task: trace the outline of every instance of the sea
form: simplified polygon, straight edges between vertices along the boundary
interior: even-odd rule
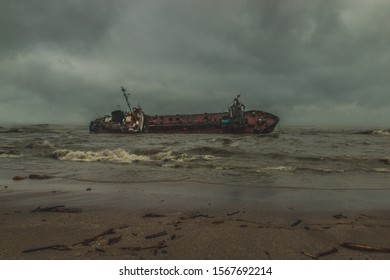
[[[390,129],[297,127],[278,127],[271,135],[195,134],[90,134],[87,126],[42,125],[10,126],[0,128],[0,168],[3,174],[25,175],[32,174],[40,174],[69,179],[75,182],[118,183],[139,183],[185,181],[224,185],[249,187],[262,189],[267,188],[321,190],[390,190]],[[2,185],[13,178],[2,178]]]

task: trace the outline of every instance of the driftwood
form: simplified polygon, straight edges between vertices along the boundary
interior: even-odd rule
[[[14,181],[18,181],[26,179],[26,177],[22,176],[15,176],[12,178]]]
[[[152,249],[159,249],[166,248],[167,246],[165,243],[165,241],[162,241],[158,243],[158,244],[150,246],[146,246],[142,247],[142,246],[135,247],[131,246],[127,247],[121,247],[120,249],[124,250],[137,251]]]
[[[340,213],[339,214],[332,216],[336,219],[345,219],[348,218]]]
[[[60,206],[44,207],[38,206],[37,208],[31,211],[32,212],[54,212],[71,213],[79,213],[82,211],[81,208],[67,208],[63,205],[58,205]]]
[[[145,236],[145,239],[151,239],[166,235],[167,235],[167,232],[166,231],[162,231],[160,232],[159,232]]]
[[[298,220],[290,225],[292,227],[299,225],[302,221],[300,218],[299,220]]]
[[[52,176],[46,175],[32,174],[27,178],[32,179],[48,179],[52,178]]]
[[[72,249],[65,245],[53,245],[49,246],[41,247],[37,248],[29,249],[22,251],[22,253],[26,253],[39,251],[48,250],[57,250],[61,251],[72,250]]]
[[[110,234],[115,234],[115,232],[114,228],[111,228],[96,236],[85,240],[78,243],[73,244],[72,246],[78,245],[81,244],[85,246],[90,246],[92,242],[96,241],[98,239]]]
[[[111,245],[119,242],[122,238],[121,234],[120,236],[111,238],[107,241],[107,245]]]
[[[142,217],[145,218],[153,218],[162,217],[166,217],[165,215],[150,213],[146,214]]]
[[[238,211],[235,211],[227,213],[227,216],[231,216],[239,213],[241,211],[236,210]]]
[[[362,251],[371,252],[377,252],[390,253],[390,247],[383,247],[371,246],[362,244],[354,243],[343,242],[341,245],[343,247],[350,249]]]
[[[309,257],[313,259],[320,259],[318,258],[322,257],[335,253],[339,252],[337,248],[332,248],[326,251],[320,252],[314,255],[308,253],[303,251],[301,253],[304,255]]]
[[[212,218],[214,217],[207,214],[202,214],[198,212],[194,212],[196,213],[190,213],[192,214],[188,217],[180,217],[180,219],[184,220],[188,218],[189,219],[193,219],[201,217],[206,218]]]

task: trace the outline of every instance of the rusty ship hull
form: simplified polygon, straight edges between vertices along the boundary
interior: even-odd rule
[[[116,110],[109,115],[92,120],[89,127],[90,132],[99,133],[207,133],[232,133],[237,134],[250,133],[265,134],[273,132],[279,121],[278,117],[268,112],[257,110],[252,110],[246,111],[244,105],[239,101],[238,96],[225,112],[215,113],[191,114],[161,115],[149,115],[144,113],[141,107],[131,108],[125,89],[121,88],[129,107],[129,111]]]

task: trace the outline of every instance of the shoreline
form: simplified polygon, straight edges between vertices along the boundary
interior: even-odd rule
[[[390,254],[385,252],[366,252],[343,247],[344,242],[363,244],[369,246],[390,247],[390,228],[389,209],[382,204],[377,205],[372,195],[381,196],[389,191],[325,191],[273,189],[260,189],[236,186],[223,186],[194,182],[163,182],[123,184],[87,182],[79,182],[58,178],[43,180],[28,180],[20,181],[0,180],[0,203],[1,226],[0,241],[0,259],[284,259],[390,259]],[[39,211],[46,207],[55,211]],[[158,235],[151,238],[145,238],[151,235]]]

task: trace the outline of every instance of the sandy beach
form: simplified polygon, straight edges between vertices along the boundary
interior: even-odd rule
[[[77,182],[62,178],[12,180],[15,171],[6,173],[3,169],[0,187],[0,259],[235,259],[389,259],[390,255],[386,250],[390,243],[390,220],[385,201],[389,190],[353,190],[343,191],[288,188],[255,188],[232,185],[209,184],[193,181],[180,181],[148,183],[115,183]],[[364,250],[346,246],[350,244],[367,246]]]

